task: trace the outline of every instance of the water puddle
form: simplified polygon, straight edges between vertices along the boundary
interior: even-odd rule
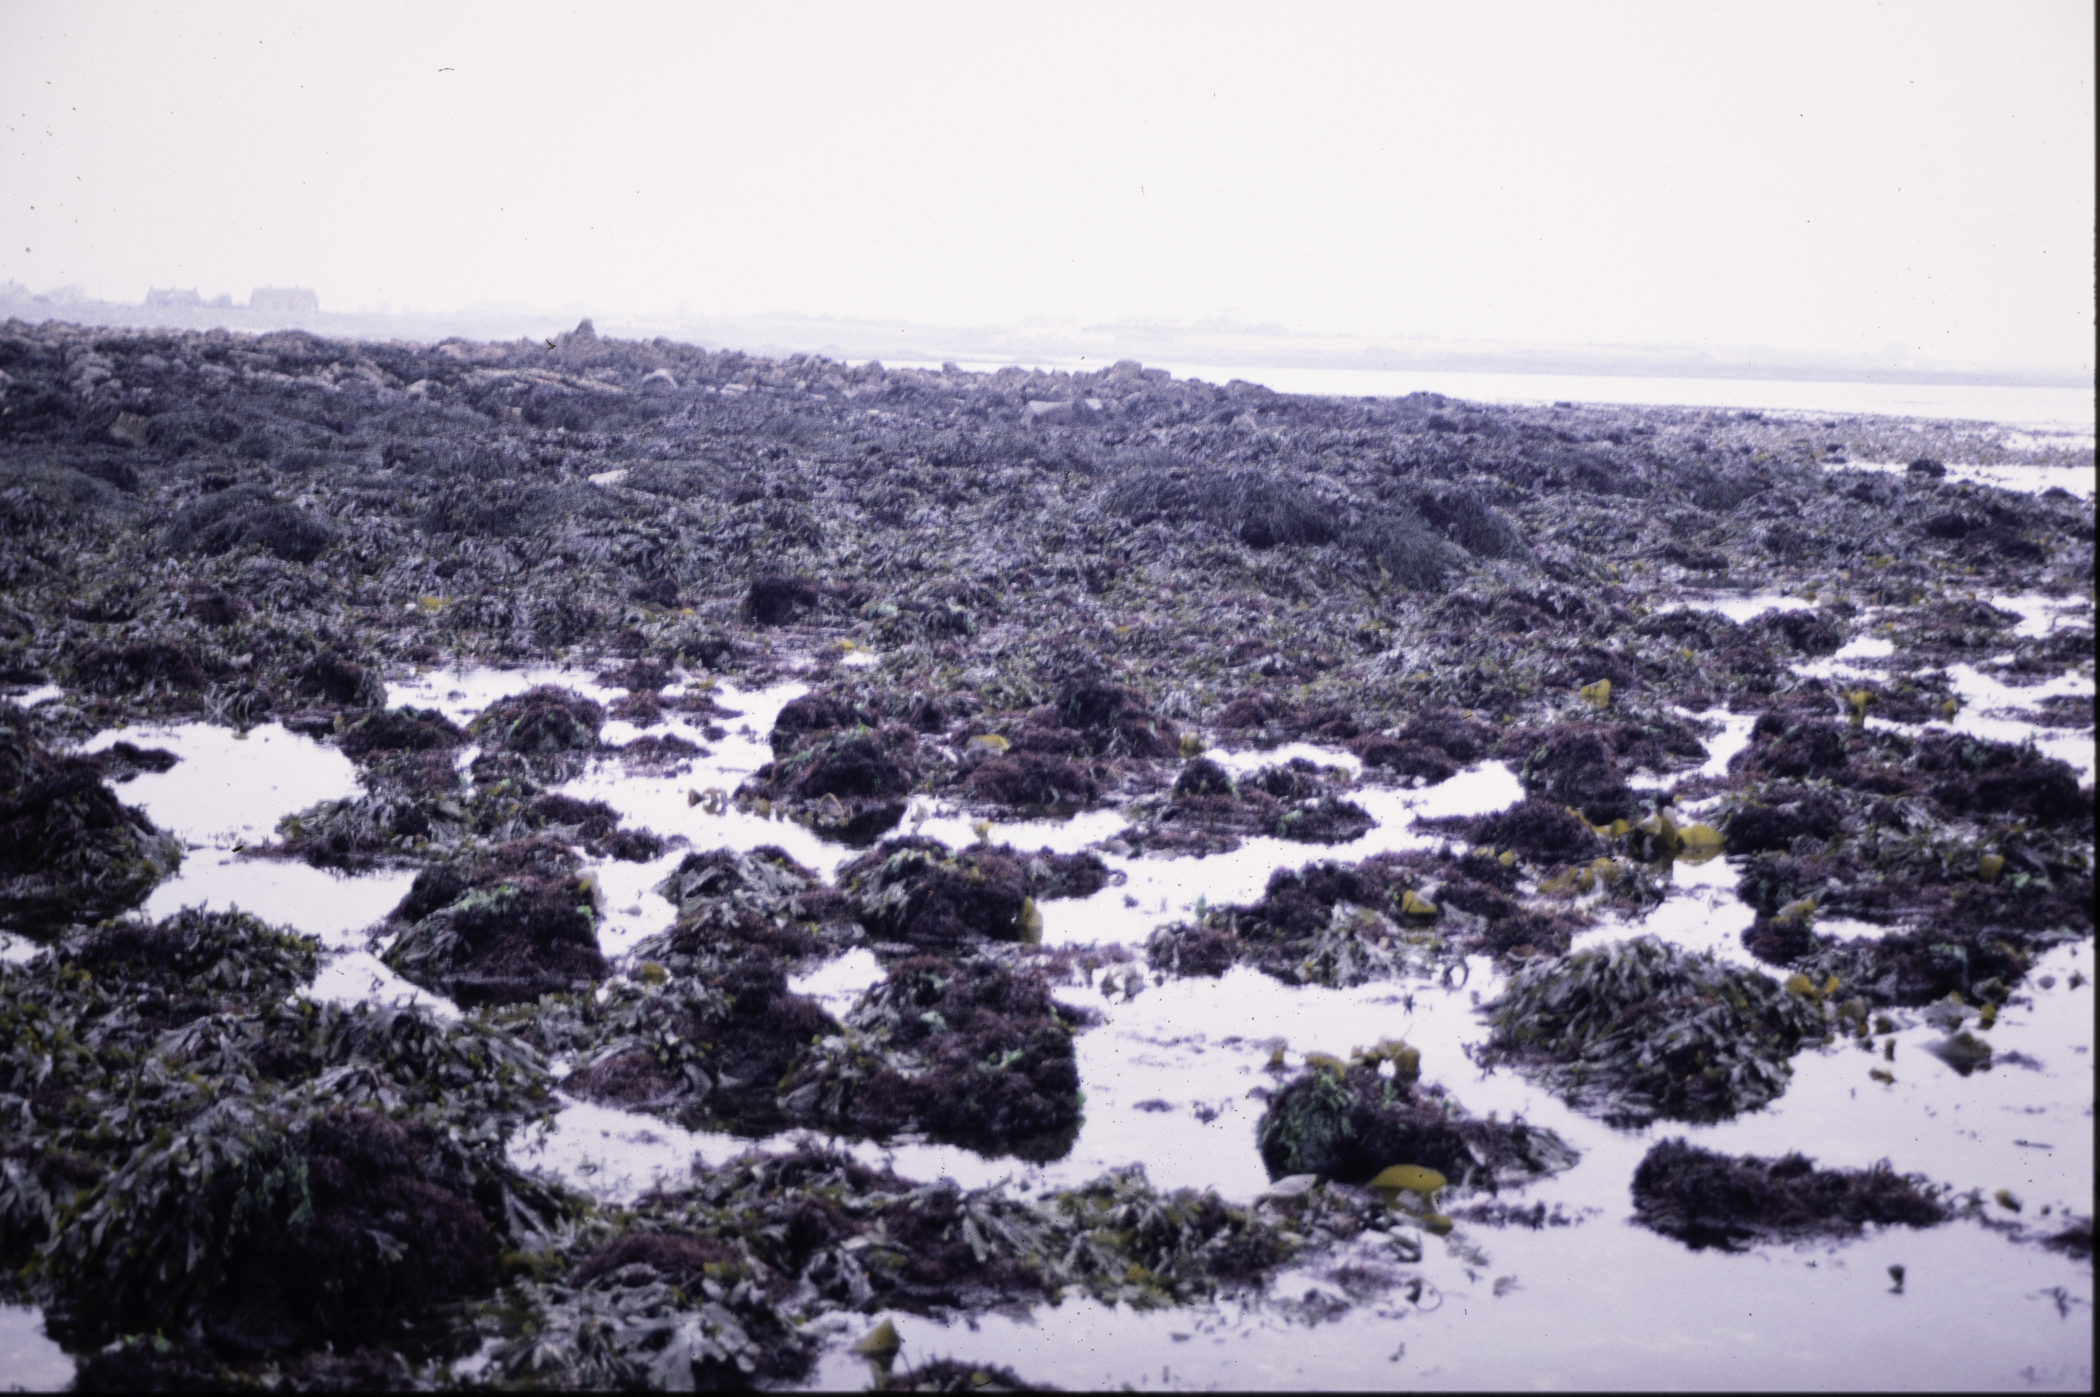
[[[2094,465],[2014,464],[1982,464],[1950,461],[1946,463],[1946,479],[1955,482],[1970,482],[2027,494],[2041,494],[2053,488],[2059,488],[2074,496],[2089,500],[2095,498],[2096,472]],[[1844,468],[1902,474],[1907,472],[1909,462],[1852,460]]]
[[[1770,593],[1751,594],[1720,594],[1690,595],[1684,600],[1657,608],[1657,615],[1683,609],[1714,611],[1739,624],[1744,624],[1770,613],[1785,611],[1812,610],[1814,603],[1799,597]]]
[[[2013,628],[2012,635],[2028,638],[2046,637],[2059,627],[2082,625],[2089,629],[2093,622],[2093,602],[2087,597],[2057,597],[2044,594],[2015,594],[1988,597],[1987,601],[1992,607],[2017,613],[2021,619]]]
[[[1611,915],[1573,938],[1571,949],[1578,950],[1640,935],[1652,936],[1693,952],[1711,953],[1726,963],[1770,973],[1772,969],[1748,954],[1740,937],[1754,922],[1754,910],[1735,896],[1742,869],[1735,860],[1716,858],[1699,865],[1678,861],[1670,865],[1666,900],[1639,919]]]
[[[2095,691],[2094,677],[2070,671],[2039,684],[2014,686],[1969,665],[1956,664],[1947,669],[1955,693],[1962,706],[1949,724],[1930,724],[1996,742],[2019,744],[2031,739],[2042,754],[2067,761],[2080,775],[2081,785],[2091,785],[2095,778],[2095,741],[2093,733],[2037,731],[2036,725],[2008,713],[2057,695],[2093,698]]]
[[[33,1307],[0,1303],[0,1378],[11,1390],[34,1391],[58,1391],[70,1386],[75,1376],[75,1363],[44,1333],[42,1313]]]
[[[523,1168],[542,1170],[605,1202],[627,1206],[659,1184],[675,1185],[688,1177],[695,1162],[718,1166],[755,1143],[718,1133],[694,1132],[649,1116],[565,1097],[550,1121],[518,1133],[507,1149],[512,1162]]]
[[[166,749],[179,760],[164,773],[142,772],[118,788],[123,802],[140,808],[162,829],[178,836],[190,847],[228,850],[269,841],[280,818],[323,800],[352,797],[360,793],[355,765],[338,751],[271,723],[240,733],[204,722],[173,725],[146,725],[102,732],[81,747],[83,753],[99,752],[122,740],[141,747]]]

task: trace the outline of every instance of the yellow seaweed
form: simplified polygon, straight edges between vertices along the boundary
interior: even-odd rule
[[[1678,832],[1679,842],[1678,857],[1691,864],[1703,863],[1720,855],[1724,846],[1723,836],[1711,826],[1703,823],[1693,823],[1681,827]]]
[[[1984,853],[1979,857],[1976,876],[1980,880],[1986,882],[1995,882],[2004,868],[2005,859],[2002,855],[1995,853]]]
[[[1413,890],[1403,890],[1401,901],[1401,910],[1404,915],[1427,918],[1437,916],[1439,910],[1436,905],[1417,895]]]
[[[1392,1165],[1383,1170],[1370,1181],[1368,1186],[1374,1189],[1411,1192],[1430,1199],[1448,1184],[1446,1177],[1436,1170],[1416,1165]]]
[[[1612,686],[1608,677],[1580,687],[1579,696],[1594,707],[1601,710],[1609,706]]]
[[[892,1321],[885,1319],[854,1345],[854,1352],[868,1357],[877,1358],[893,1356],[901,1346],[901,1339]]]

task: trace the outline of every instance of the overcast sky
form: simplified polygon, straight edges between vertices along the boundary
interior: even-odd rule
[[[150,284],[245,296],[257,284],[313,286],[327,309],[452,309],[483,301],[628,314],[806,312],[958,324],[1223,318],[1313,332],[1886,354],[2002,365],[2091,365],[2094,341],[2094,28],[2088,0],[1775,4],[1101,5],[466,6],[0,3],[0,278],[137,302]]]

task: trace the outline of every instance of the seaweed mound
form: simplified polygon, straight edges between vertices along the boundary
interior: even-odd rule
[[[82,1340],[119,1332],[197,1327],[215,1350],[244,1358],[311,1344],[381,1339],[416,1346],[415,1328],[439,1302],[492,1290],[497,1277],[498,1242],[474,1201],[457,1150],[426,1129],[404,1126],[368,1109],[341,1107],[293,1120],[274,1119],[231,1099],[216,1106],[169,1139],[141,1149],[98,1193],[79,1221],[60,1232],[50,1263],[60,1286],[53,1327]],[[156,1219],[151,1230],[108,1229],[116,1216]]]
[[[761,952],[711,976],[677,978],[656,988],[619,984],[586,1033],[590,1061],[565,1081],[565,1089],[588,1098],[668,1115],[691,1128],[727,1128],[754,1135],[789,1124],[776,1097],[782,1081],[800,1054],[813,1042],[836,1034],[839,1026],[812,1000],[791,993],[780,967]]]
[[[1730,1157],[1674,1139],[1657,1142],[1645,1155],[1631,1182],[1636,1221],[1696,1249],[1744,1250],[1752,1242],[1797,1240],[1805,1237],[1858,1235],[1868,1224],[1931,1227],[1953,1216],[1922,1177],[1896,1174],[1886,1159],[1866,1170],[1820,1169],[1797,1152],[1775,1159],[1752,1156]]]
[[[1065,682],[1053,702],[1031,711],[1027,722],[1012,740],[1015,750],[1069,754],[1083,752],[1103,758],[1169,759],[1179,754],[1180,737],[1172,723],[1152,712],[1139,692],[1096,676],[1083,675]]]
[[[922,778],[925,759],[913,727],[884,720],[881,704],[844,691],[807,694],[783,706],[769,738],[775,759],[761,768],[739,788],[738,798],[788,802],[800,808],[798,816],[827,836],[863,848],[902,820],[906,797]]]
[[[1992,815],[2030,820],[2043,824],[2091,823],[2093,815],[2092,795],[2081,791],[2075,770],[2064,760],[2043,756],[2031,746],[2024,747],[1950,734],[1931,734],[1921,744],[1914,764],[1933,778],[1930,793],[1935,802],[1956,816]]]
[[[1572,724],[1550,731],[1525,759],[1519,778],[1532,798],[1572,808],[1596,825],[1631,816],[1635,807],[1635,796],[1624,777],[1609,734]]]
[[[599,733],[606,718],[601,705],[567,688],[542,684],[517,695],[494,702],[470,723],[469,732],[489,749],[531,756],[594,751],[599,745]]]
[[[1357,864],[1323,861],[1273,871],[1260,901],[1208,910],[1195,922],[1162,927],[1146,943],[1150,964],[1168,973],[1215,975],[1240,961],[1284,982],[1344,986],[1447,968],[1465,954],[1485,953],[1521,959],[1566,949],[1572,924],[1566,916],[1523,909],[1514,898],[1516,870],[1482,854],[1378,854]]]
[[[1109,870],[1095,855],[1021,854],[1007,846],[978,846],[955,853],[931,838],[913,836],[890,840],[840,869],[839,887],[859,900],[859,915],[869,934],[880,940],[946,948],[973,941],[1034,941],[1040,937],[1040,916],[1033,904],[1038,899],[1088,896],[1107,884]]]
[[[1787,1060],[1805,1040],[1820,1040],[1826,1032],[1824,1011],[1816,997],[1783,988],[1764,975],[1726,965],[1710,953],[1690,953],[1647,936],[1525,965],[1512,976],[1503,995],[1485,1007],[1493,1031],[1486,1049],[1491,1056],[1514,1060],[1581,1109],[1599,1112],[1614,1124],[1638,1125],[1658,1117],[1699,1122],[1720,1120],[1767,1103],[1783,1093],[1790,1071]]]
[[[318,964],[318,941],[275,928],[244,912],[185,908],[155,923],[128,919],[106,923],[60,944],[64,960],[105,982],[123,985],[142,1011],[151,1012],[156,1000],[172,996],[207,1010],[213,997],[235,994],[277,998],[310,981]]]
[[[0,919],[30,935],[46,938],[69,923],[102,921],[134,907],[179,866],[183,851],[179,840],[157,829],[143,812],[122,804],[103,779],[94,758],[60,755],[38,741],[33,719],[10,704],[0,706]]]
[[[260,548],[286,562],[311,564],[338,536],[331,524],[307,511],[279,501],[259,487],[239,486],[206,496],[178,512],[163,531],[162,546],[169,552],[217,556],[246,545]]]
[[[610,969],[596,942],[592,887],[576,875],[575,857],[553,840],[537,838],[506,843],[470,860],[424,869],[391,917],[410,924],[385,954],[386,962],[410,980],[465,1005],[526,1002],[548,993],[569,991],[605,978]]]
[[[1476,1186],[1490,1189],[1568,1168],[1580,1156],[1553,1132],[1532,1128],[1519,1119],[1506,1124],[1470,1118],[1441,1088],[1419,1085],[1419,1054],[1402,1044],[1385,1044],[1348,1062],[1313,1056],[1306,1067],[1272,1096],[1256,1128],[1263,1164],[1271,1179],[1310,1173],[1348,1184],[1366,1184],[1392,1165],[1413,1165],[1434,1170],[1462,1188]]]
[[[1334,793],[1314,763],[1300,757],[1285,765],[1264,768],[1236,782],[1214,759],[1199,756],[1185,763],[1170,790],[1168,799],[1122,835],[1133,847],[1155,852],[1208,854],[1237,848],[1242,836],[1269,835],[1298,842],[1333,844],[1352,842],[1375,827],[1375,820],[1361,806]]]
[[[783,1086],[783,1104],[795,1115],[881,1138],[912,1130],[989,1152],[1055,1159],[1068,1150],[1080,1121],[1079,1078],[1071,1036],[1079,1015],[1054,1002],[1040,970],[1016,968],[987,956],[952,959],[916,955],[897,964],[846,1017],[853,1037],[817,1046]]]
[[[467,735],[436,710],[411,708],[381,709],[359,719],[343,733],[338,745],[345,754],[356,761],[380,753],[439,751],[453,748],[464,742]]]
[[[1507,849],[1531,864],[1548,867],[1588,860],[1603,854],[1605,846],[1592,827],[1567,807],[1549,800],[1526,799],[1496,814],[1471,820],[1459,819],[1448,822],[1463,830],[1472,841],[1498,849]]]

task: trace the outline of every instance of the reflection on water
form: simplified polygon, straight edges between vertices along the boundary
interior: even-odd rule
[[[241,732],[204,723],[132,727],[102,732],[82,747],[82,752],[102,751],[120,740],[173,753],[179,761],[165,773],[140,773],[122,786],[122,801],[142,809],[158,825],[191,845],[223,849],[262,843],[272,837],[278,819],[323,800],[354,796],[358,791],[355,765],[340,752],[271,723]]]

